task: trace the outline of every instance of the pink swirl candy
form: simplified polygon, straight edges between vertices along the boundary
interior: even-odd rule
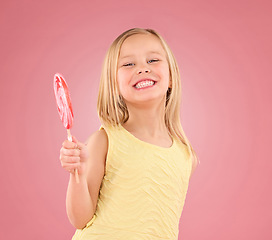
[[[73,123],[73,113],[71,101],[69,93],[67,84],[65,80],[61,74],[58,73],[54,75],[54,90],[57,104],[57,108],[61,119],[63,124],[66,129],[70,129],[72,127]]]

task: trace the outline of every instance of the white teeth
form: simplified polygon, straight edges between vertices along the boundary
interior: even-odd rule
[[[138,89],[141,88],[154,85],[156,83],[154,81],[149,80],[140,82],[138,84],[137,83],[135,87]]]

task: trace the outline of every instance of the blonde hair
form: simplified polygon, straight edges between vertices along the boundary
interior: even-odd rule
[[[124,32],[115,39],[106,54],[102,69],[102,72],[100,82],[97,108],[99,117],[102,124],[116,126],[121,125],[127,121],[129,117],[128,109],[119,92],[117,80],[117,67],[120,50],[124,41],[129,37],[136,34],[151,34],[157,37],[160,41],[166,53],[169,66],[169,75],[171,83],[171,88],[168,89],[166,97],[165,112],[165,123],[170,135],[178,139],[188,147],[190,157],[197,159],[195,152],[192,147],[182,128],[180,120],[180,110],[181,88],[179,68],[172,52],[168,45],[160,35],[155,31],[151,29],[134,28]]]

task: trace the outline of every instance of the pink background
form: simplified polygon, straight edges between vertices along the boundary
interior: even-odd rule
[[[67,135],[59,118],[53,93],[53,75],[57,72],[62,73],[68,82],[74,109],[75,119],[72,133],[83,142],[100,125],[96,114],[96,102],[101,65],[105,54],[111,42],[123,31],[133,27],[154,28],[164,37],[171,47],[178,61],[181,70],[183,89],[182,116],[182,124],[198,155],[201,162],[191,181],[180,225],[180,239],[189,240],[230,240],[272,239],[271,223],[272,219],[271,168],[272,168],[271,149],[272,95],[271,62],[272,58],[271,1],[230,0],[226,1],[208,0],[160,1],[156,0],[118,1],[42,1],[14,1],[6,0],[0,2],[1,50],[1,89],[1,175],[0,233],[1,239],[56,239],[61,240],[70,239],[74,231],[67,218],[65,210],[65,198],[68,175],[61,167],[58,159],[60,146]]]

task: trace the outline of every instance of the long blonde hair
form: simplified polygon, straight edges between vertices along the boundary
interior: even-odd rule
[[[121,125],[127,121],[129,117],[128,110],[125,103],[122,99],[122,97],[119,92],[117,80],[117,67],[120,50],[124,41],[129,37],[136,34],[151,34],[157,37],[160,41],[166,53],[169,66],[169,71],[171,84],[171,88],[168,89],[166,97],[165,112],[165,123],[168,130],[171,135],[179,140],[186,145],[187,145],[190,156],[198,159],[192,147],[182,128],[180,120],[180,110],[181,88],[179,68],[172,52],[165,40],[155,31],[151,29],[134,28],[124,32],[115,39],[106,54],[102,69],[102,72],[100,82],[97,109],[101,123],[105,125],[111,125],[116,126]]]

